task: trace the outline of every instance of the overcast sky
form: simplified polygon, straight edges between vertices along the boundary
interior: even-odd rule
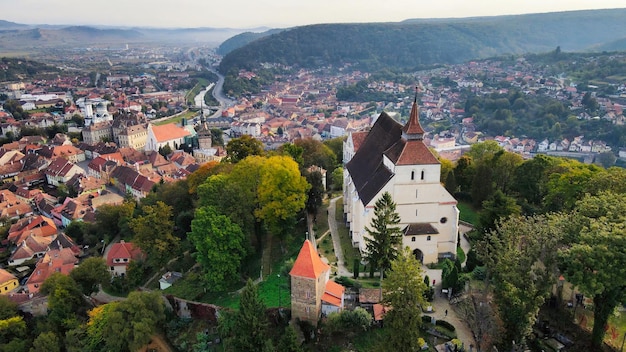
[[[321,23],[362,22],[395,22],[413,18],[438,18],[484,16],[576,10],[626,7],[625,0],[427,0],[215,0],[40,0],[0,0],[0,19],[24,24],[67,24],[165,27],[214,27],[251,28],[260,26],[285,27]]]

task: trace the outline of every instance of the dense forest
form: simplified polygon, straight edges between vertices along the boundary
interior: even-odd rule
[[[223,56],[238,48],[242,47],[249,43],[253,41],[276,33],[280,33],[284,29],[272,29],[261,33],[249,32],[245,32],[232,37],[226,40],[216,49],[216,53]]]
[[[349,62],[356,68],[371,71],[385,67],[415,70],[435,64],[460,62],[508,53],[522,53],[547,51],[559,46],[566,51],[584,50],[600,43],[622,39],[624,30],[623,19],[626,9],[599,11],[585,11],[545,14],[429,21],[420,20],[397,23],[355,24],[323,24],[298,27],[259,39],[226,55],[220,65],[220,72],[226,73],[233,69],[251,69],[264,62],[309,67],[328,65],[340,66]]]

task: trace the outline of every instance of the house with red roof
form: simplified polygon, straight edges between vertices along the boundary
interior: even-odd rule
[[[424,263],[434,263],[443,258],[455,258],[458,230],[459,212],[455,198],[440,183],[441,165],[437,158],[424,143],[424,131],[419,120],[419,108],[415,97],[408,121],[405,125],[401,125],[383,111],[363,140],[359,141],[362,135],[353,133],[347,140],[347,145],[352,147],[354,153],[351,157],[351,151],[344,152],[344,207],[345,217],[349,223],[353,246],[358,248],[363,253],[366,249],[366,239],[369,235],[366,229],[374,217],[374,204],[386,192],[390,193],[396,206],[396,210],[400,217],[400,225],[403,230],[402,247],[409,246],[416,257]]]
[[[145,257],[142,251],[132,243],[123,240],[118,243],[113,244],[106,256],[107,265],[112,276],[125,276],[130,262],[134,260],[141,260]]]
[[[329,280],[330,270],[330,266],[323,262],[313,244],[308,239],[306,239],[290,272],[291,282],[291,297],[292,317],[310,322],[316,324],[320,317],[322,312],[329,313],[343,309],[345,287]]]
[[[57,228],[52,219],[41,215],[31,216],[20,220],[9,227],[8,240],[14,243],[21,243],[28,235],[33,234],[42,237],[54,236],[57,232]]]
[[[161,148],[167,145],[173,150],[178,149],[178,147],[184,143],[184,138],[192,135],[191,132],[184,128],[180,127],[173,123],[170,124],[160,125],[159,126],[150,124],[148,126],[148,135],[145,148],[145,151],[157,151]]]
[[[9,272],[5,270],[0,268],[0,294],[7,294],[11,292],[13,290],[19,286],[18,281],[16,277],[12,274]]]
[[[60,157],[53,160],[51,164],[48,166],[44,172],[46,176],[47,182],[52,185],[57,186],[61,183],[67,183],[75,174],[84,172],[81,168],[64,158]]]
[[[56,248],[48,250],[44,256],[39,261],[36,265],[35,269],[29,278],[26,284],[30,293],[37,293],[40,289],[42,284],[54,273],[60,273],[67,276],[75,267],[79,260],[78,259],[75,252],[70,248]]]

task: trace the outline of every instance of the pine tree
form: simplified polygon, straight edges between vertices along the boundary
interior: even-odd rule
[[[282,352],[301,352],[302,350],[295,331],[292,326],[286,326],[284,333],[279,342],[277,351]]]
[[[235,321],[233,331],[234,335],[231,339],[231,345],[235,351],[263,351],[266,344],[268,324],[266,313],[266,307],[259,297],[257,289],[253,282],[249,279],[242,293],[239,310],[235,317]]]
[[[405,351],[415,351],[419,350],[418,341],[420,334],[419,329],[421,322],[422,307],[425,305],[424,294],[427,290],[420,264],[407,246],[403,251],[400,251],[397,258],[391,262],[391,269],[383,282],[383,305],[390,308],[385,315],[384,319],[385,325],[390,331],[389,339],[385,342],[386,350]]]
[[[386,191],[380,199],[376,201],[374,210],[375,216],[371,222],[370,227],[366,227],[366,230],[370,236],[366,241],[366,257],[370,264],[376,267],[381,273],[381,279],[384,274],[391,266],[391,261],[396,258],[398,247],[401,243],[402,239],[402,230],[397,226],[400,222],[400,218],[396,210],[396,205],[393,201],[391,195]]]

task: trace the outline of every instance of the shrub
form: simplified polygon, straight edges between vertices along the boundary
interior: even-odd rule
[[[476,280],[484,280],[486,276],[486,270],[484,266],[476,266],[472,272],[472,277]]]
[[[339,276],[341,277],[335,278],[335,282],[339,283],[340,284],[345,287],[349,287],[350,288],[355,287],[355,281],[354,281],[349,278],[344,276]]]
[[[436,326],[435,329],[436,331],[445,336],[449,339],[453,339],[457,337],[455,332],[453,332],[441,326]]]
[[[451,324],[448,322],[444,320],[437,320],[436,322],[436,326],[440,326],[452,332],[456,331],[455,330],[455,327]]]
[[[421,318],[423,324],[430,324],[432,323],[432,319],[431,316],[427,315],[422,315]]]

